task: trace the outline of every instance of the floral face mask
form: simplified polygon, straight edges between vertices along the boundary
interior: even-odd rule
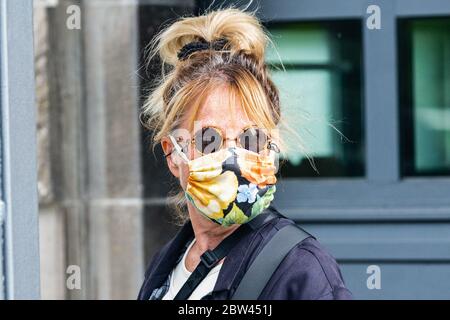
[[[189,169],[189,175],[185,192],[186,198],[207,218],[225,227],[235,224],[243,224],[251,220],[268,207],[274,198],[276,178],[275,156],[272,150],[267,154],[262,155],[239,147],[224,148],[216,152],[210,153],[195,159],[189,160],[173,136],[169,136],[177,152],[188,165]]]

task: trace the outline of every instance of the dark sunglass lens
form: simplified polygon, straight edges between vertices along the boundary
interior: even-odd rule
[[[196,149],[202,153],[207,154],[218,151],[220,149],[222,142],[222,138],[219,132],[214,128],[206,127],[201,130],[195,135],[195,139]]]
[[[264,150],[267,144],[268,138],[264,131],[258,128],[253,128],[253,127],[245,130],[241,135],[239,139],[240,139],[240,143],[242,147],[250,151],[256,152],[258,153],[263,150]]]

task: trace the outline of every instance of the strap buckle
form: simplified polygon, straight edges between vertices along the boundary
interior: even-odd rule
[[[209,250],[206,250],[200,257],[200,259],[203,263],[208,269],[212,268],[218,261],[219,260],[215,253],[213,251]]]

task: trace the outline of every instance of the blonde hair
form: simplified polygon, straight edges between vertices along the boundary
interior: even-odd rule
[[[141,121],[146,128],[152,131],[153,148],[160,143],[162,138],[178,127],[188,109],[193,111],[192,125],[196,113],[206,98],[208,93],[213,91],[219,85],[226,85],[233,99],[239,99],[244,112],[258,126],[264,128],[270,133],[281,125],[300,139],[295,131],[281,119],[279,92],[269,75],[269,71],[265,62],[265,51],[268,44],[273,44],[267,32],[255,15],[255,11],[250,12],[230,7],[203,13],[201,16],[184,17],[159,32],[148,46],[149,57],[148,64],[157,53],[161,61],[161,77],[156,79],[142,108]],[[212,42],[226,37],[227,43],[222,50],[207,49],[190,53],[186,60],[179,60],[177,54],[182,47],[192,41],[203,41]],[[185,212],[186,201],[183,190],[170,197],[169,201],[180,215],[182,223],[186,217]],[[276,141],[283,154],[286,145],[279,135]],[[299,141],[300,148],[304,149],[303,144]]]

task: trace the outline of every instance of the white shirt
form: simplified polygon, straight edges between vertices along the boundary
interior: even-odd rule
[[[170,278],[170,283],[169,288],[165,295],[163,296],[162,300],[173,300],[174,298],[191,274],[186,268],[185,262],[187,254],[195,242],[195,238],[188,247],[179,263],[177,265],[172,271]],[[220,269],[223,263],[220,263],[213,267],[204,279],[200,283],[192,293],[188,300],[199,300],[206,295],[212,291],[214,287],[218,277]]]

